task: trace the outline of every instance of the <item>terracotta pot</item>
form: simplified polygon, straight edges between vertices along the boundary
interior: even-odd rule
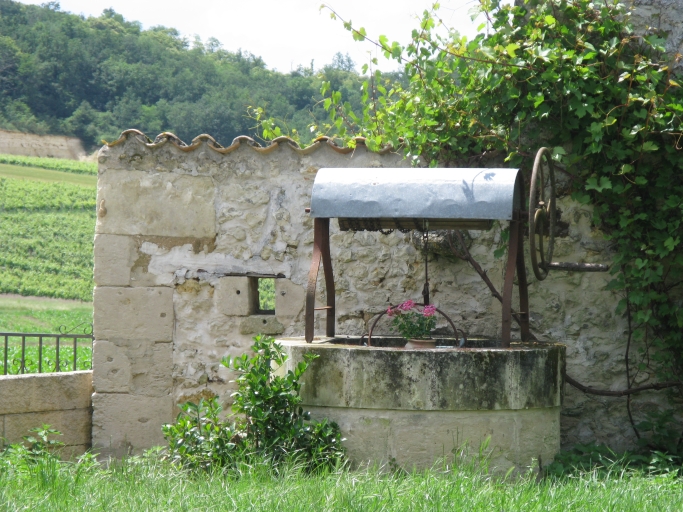
[[[431,349],[436,348],[436,340],[429,338],[431,339],[409,339],[404,348],[407,349]]]

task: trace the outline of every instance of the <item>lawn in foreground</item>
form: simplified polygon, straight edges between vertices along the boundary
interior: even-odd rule
[[[265,468],[244,468],[240,477],[201,473],[192,475],[158,462],[137,459],[113,465],[108,469],[51,462],[38,464],[22,474],[0,467],[0,510],[150,510],[240,510],[288,511],[367,510],[431,510],[534,511],[538,510],[625,511],[679,511],[683,502],[683,481],[674,475],[646,476],[630,473],[601,477],[591,474],[579,477],[537,482],[533,475],[511,483],[489,478],[472,468],[425,472],[408,475],[379,474],[373,471],[342,471],[320,476],[305,476],[294,470],[285,471],[277,477]]]

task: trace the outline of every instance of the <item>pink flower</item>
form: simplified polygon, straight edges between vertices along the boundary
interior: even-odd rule
[[[436,311],[436,307],[433,305],[426,305],[423,310],[423,315],[426,317],[430,317],[435,315]]]
[[[391,306],[389,306],[386,313],[388,317],[393,317],[395,313]]]
[[[400,310],[403,311],[409,311],[415,306],[415,302],[411,300],[408,300],[396,307]]]

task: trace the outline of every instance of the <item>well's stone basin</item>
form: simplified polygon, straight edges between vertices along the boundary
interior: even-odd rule
[[[305,353],[318,355],[304,375],[301,393],[304,404],[314,418],[326,417],[340,424],[350,459],[357,464],[369,462],[381,464],[394,461],[404,467],[428,468],[440,457],[448,456],[466,442],[476,454],[481,443],[490,437],[488,448],[491,464],[497,471],[506,471],[511,465],[519,468],[551,462],[560,447],[560,418],[565,360],[565,346],[557,343],[513,343],[510,349],[502,349],[496,340],[470,339],[463,348],[457,347],[457,340],[438,340],[436,349],[408,350],[400,348],[401,342],[394,338],[373,338],[370,348],[359,337],[318,338],[309,345],[301,338],[278,339],[290,358],[280,372],[286,372],[302,361]]]

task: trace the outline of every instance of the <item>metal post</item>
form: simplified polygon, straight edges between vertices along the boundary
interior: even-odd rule
[[[321,242],[322,262],[325,280],[326,294],[326,337],[335,337],[335,290],[334,279],[331,260],[330,249],[330,240],[329,233],[330,219],[320,219],[322,224],[321,233],[322,238]]]
[[[20,373],[23,374],[25,373],[25,336],[22,336],[21,349],[21,360]]]
[[[502,309],[502,329],[501,346],[504,348],[509,348],[511,339],[512,303],[512,296],[515,272],[518,259],[518,251],[520,230],[519,211],[515,210],[513,213],[513,218],[510,222],[509,242],[508,249],[508,256],[504,281]]]
[[[326,334],[329,338],[335,335],[335,293],[333,273],[331,263],[329,236],[329,218],[314,218],[314,241],[313,254],[309,274],[306,297],[305,326],[305,338],[308,343],[312,343],[314,336],[314,315],[316,309],[323,309],[327,311]],[[318,272],[321,260],[323,265],[327,298],[327,306],[323,308],[315,308],[315,296]]]

